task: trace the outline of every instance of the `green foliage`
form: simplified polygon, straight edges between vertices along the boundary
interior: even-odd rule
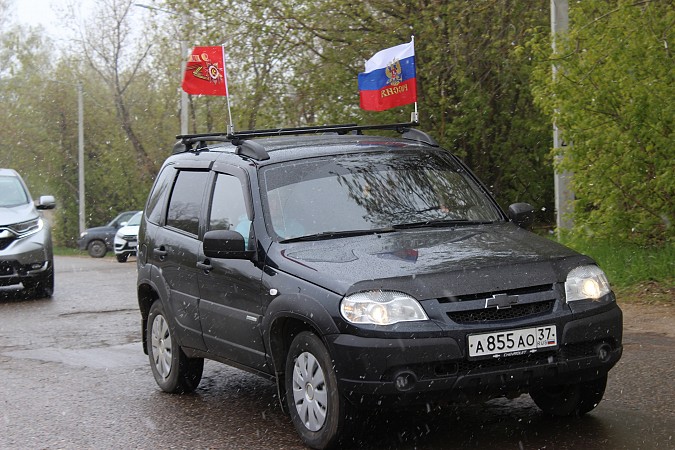
[[[672,1],[628,1],[588,0],[570,5],[570,32],[557,38],[558,53],[552,58],[558,68],[556,80],[550,77],[550,61],[541,64],[534,89],[538,102],[548,114],[553,114],[569,145],[564,149],[561,168],[574,172],[573,188],[576,198],[574,216],[576,234],[605,238],[611,236],[637,243],[657,245],[673,238],[673,205],[675,190],[673,139],[675,86],[673,80],[672,28],[675,21],[675,11]]]
[[[614,287],[619,288],[654,282],[671,287],[675,286],[675,246],[672,242],[661,246],[653,247],[639,245],[615,239],[600,240],[576,237],[567,237],[562,239],[564,244],[592,257],[606,273],[610,282]]]
[[[357,74],[364,69],[364,61],[381,49],[406,42],[415,36],[421,124],[445,147],[464,157],[477,175],[487,183],[504,206],[516,201],[528,201],[543,211],[541,220],[551,223],[553,211],[552,163],[549,154],[551,134],[549,121],[533,103],[529,85],[532,56],[525,44],[533,31],[549,22],[549,2],[493,0],[448,2],[435,0],[416,0],[405,2],[374,0],[358,2],[343,0],[269,0],[189,1],[167,0],[167,7],[189,15],[191,42],[205,44],[225,42],[228,54],[228,81],[235,120],[240,128],[290,126],[330,123],[388,123],[409,121],[412,105],[379,113],[365,112],[358,108]],[[204,99],[194,99],[195,105],[204,105]]]

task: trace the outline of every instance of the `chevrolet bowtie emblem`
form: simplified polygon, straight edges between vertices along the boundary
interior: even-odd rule
[[[506,309],[518,303],[518,295],[510,295],[502,293],[494,295],[490,298],[487,298],[485,302],[485,308],[490,308],[495,307],[498,309]]]

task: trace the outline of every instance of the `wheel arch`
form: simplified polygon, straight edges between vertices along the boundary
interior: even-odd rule
[[[156,290],[149,284],[143,283],[138,286],[137,291],[138,302],[141,315],[141,320],[142,330],[141,334],[142,338],[142,344],[145,354],[148,354],[147,343],[147,322],[150,309],[153,303],[159,299],[159,296]]]
[[[285,362],[293,338],[303,331],[309,331],[316,335],[328,347],[324,336],[339,333],[335,322],[323,305],[311,297],[296,295],[276,298],[268,307],[263,320],[264,337],[269,353],[270,362],[274,371],[282,411],[287,412],[285,401]]]

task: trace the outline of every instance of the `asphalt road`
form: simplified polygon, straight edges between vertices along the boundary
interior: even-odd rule
[[[301,444],[287,416],[280,411],[275,387],[270,381],[207,360],[203,379],[195,394],[181,396],[165,394],[156,386],[140,343],[140,320],[135,297],[136,260],[121,264],[110,258],[56,257],[56,291],[53,299],[25,300],[21,291],[0,287],[0,449],[301,449]],[[624,357],[611,373],[604,400],[594,411],[581,419],[555,420],[544,417],[527,396],[420,411],[368,416],[352,448],[388,449],[675,449],[675,337],[660,333],[632,329],[626,331]]]

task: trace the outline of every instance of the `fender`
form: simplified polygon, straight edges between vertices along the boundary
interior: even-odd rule
[[[273,353],[274,347],[271,341],[271,336],[274,325],[277,320],[283,318],[295,319],[306,324],[318,333],[320,338],[326,335],[337,334],[340,332],[335,323],[334,319],[321,302],[313,297],[300,293],[295,294],[281,295],[272,300],[262,318],[261,329],[265,344]],[[335,298],[328,300],[328,297],[337,297],[337,295],[326,291],[326,301],[338,304],[340,300]]]

